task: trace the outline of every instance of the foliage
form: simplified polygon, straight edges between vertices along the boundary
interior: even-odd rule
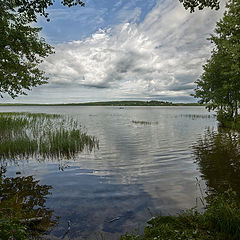
[[[30,90],[33,87],[47,83],[47,78],[44,73],[44,72],[39,69],[39,65],[45,57],[54,52],[52,48],[42,37],[38,37],[41,28],[33,27],[33,22],[37,22],[37,16],[41,15],[48,19],[48,14],[46,10],[49,6],[53,5],[54,0],[0,0],[0,78],[0,95],[2,98],[4,93],[9,94],[13,99],[19,95],[26,94],[26,90]],[[62,0],[62,4],[67,6],[84,5],[83,1],[77,0]]]
[[[183,4],[186,9],[190,9],[190,12],[194,12],[197,7],[200,11],[201,10],[206,7],[210,7],[212,9],[218,10],[219,8],[219,0],[178,0]]]
[[[200,240],[224,240],[228,239],[235,240],[240,239],[240,202],[238,196],[231,189],[221,194],[216,195],[208,199],[205,212],[203,213],[199,212],[196,208],[190,209],[181,213],[176,216],[159,216],[148,221],[149,226],[145,227],[143,234],[139,236],[132,234],[128,234],[121,236],[120,240],[176,240],[174,239],[187,240],[191,239]]]
[[[200,103],[206,103],[209,110],[213,109],[217,109],[218,113],[218,119],[223,126],[225,121],[233,121],[237,122],[238,118],[238,112],[240,97],[240,83],[239,79],[240,67],[240,24],[239,26],[240,18],[240,0],[230,0],[226,6],[228,10],[224,13],[224,17],[218,22],[215,30],[215,34],[211,34],[210,40],[216,45],[212,53],[211,57],[203,67],[204,72],[200,78],[196,81],[197,85],[195,92],[194,97],[200,98]]]
[[[8,10],[16,13],[22,15],[22,14],[26,16],[28,22],[36,22],[37,20],[37,16],[39,15],[48,18],[49,14],[46,11],[46,9],[54,4],[55,0],[30,0],[32,1],[26,0],[6,0],[8,1],[1,0],[0,2],[1,6],[4,3],[5,8]],[[84,3],[80,0],[61,0],[62,5],[70,7],[78,5],[84,6]]]
[[[0,211],[0,233],[1,237],[0,239],[7,239],[24,240],[28,240],[29,238],[29,234],[27,230],[27,227],[20,223],[8,218],[9,217],[4,216],[1,210]]]

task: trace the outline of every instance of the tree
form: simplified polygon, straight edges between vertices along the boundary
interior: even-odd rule
[[[237,121],[238,117],[238,112],[240,97],[240,0],[231,0],[226,5],[227,9],[222,19],[218,22],[215,30],[215,34],[212,34],[210,38],[211,42],[215,44],[215,48],[213,49],[211,57],[203,67],[204,71],[200,78],[196,81],[197,85],[194,96],[201,99],[199,102],[208,104],[208,110],[217,109],[218,113],[218,118],[223,124],[224,120]]]
[[[183,4],[186,9],[190,9],[190,12],[194,12],[197,7],[200,11],[201,10],[206,7],[210,7],[212,9],[218,10],[219,8],[219,0],[178,0]]]
[[[233,84],[230,79],[232,78],[232,74],[230,70],[232,64],[232,60],[228,54],[223,54],[219,52],[213,52],[211,57],[203,67],[204,71],[200,79],[196,80],[197,86],[195,90],[195,97],[200,98],[200,103],[207,103],[208,110],[218,109],[219,113],[225,113],[225,118],[233,119],[234,113],[234,104],[237,99],[237,88],[234,88]]]
[[[26,94],[25,90],[31,90],[32,87],[47,83],[47,78],[44,74],[44,72],[39,69],[39,65],[43,60],[46,57],[53,52],[53,48],[48,44],[47,44],[43,38],[39,37],[40,28],[32,26],[32,23],[37,21],[37,17],[40,15],[45,17],[49,21],[48,14],[45,9],[54,4],[54,0],[0,0],[0,95],[2,98],[4,93],[8,94],[13,98],[14,98],[22,94]],[[83,2],[79,0],[62,0],[62,4],[69,7],[79,5],[84,6]]]

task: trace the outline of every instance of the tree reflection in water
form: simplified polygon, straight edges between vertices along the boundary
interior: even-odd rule
[[[202,177],[206,182],[209,191],[213,193],[214,192],[221,192],[225,191],[230,188],[240,194],[240,137],[239,133],[228,130],[222,129],[217,132],[208,130],[203,138],[198,141],[193,147],[196,160],[199,166]]]
[[[8,220],[14,222],[23,222],[28,225],[30,230],[30,235],[35,236],[39,236],[43,234],[47,231],[51,229],[57,223],[57,219],[53,215],[53,210],[48,209],[45,205],[47,197],[50,193],[52,187],[48,185],[40,185],[38,181],[33,178],[33,176],[23,177],[6,177],[4,174],[7,170],[2,168],[0,175],[0,212],[2,216],[4,216],[3,220]]]

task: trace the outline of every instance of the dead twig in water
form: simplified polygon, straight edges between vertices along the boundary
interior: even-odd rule
[[[25,224],[32,223],[38,223],[39,222],[44,218],[40,217],[34,217],[36,218],[22,219],[18,222]]]
[[[69,219],[68,224],[68,228],[66,232],[64,234],[62,238],[63,240],[66,236],[67,235],[70,233],[71,227],[71,222]],[[69,239],[70,239],[70,238],[68,235]]]

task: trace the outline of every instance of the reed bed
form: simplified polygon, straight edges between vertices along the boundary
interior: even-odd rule
[[[132,123],[136,124],[147,125],[158,124],[157,120],[156,122],[144,121],[140,121],[132,120]]]
[[[87,135],[86,130],[84,130],[78,122],[71,118],[55,114],[29,113],[0,113],[0,159],[11,159],[35,157],[40,158],[73,158],[77,153],[81,152],[85,149],[91,151],[95,148],[99,148],[99,142],[95,137]]]
[[[215,115],[207,114],[180,114],[182,115],[178,115],[174,117],[189,118],[193,120],[200,119],[207,119],[216,118],[216,117]]]

